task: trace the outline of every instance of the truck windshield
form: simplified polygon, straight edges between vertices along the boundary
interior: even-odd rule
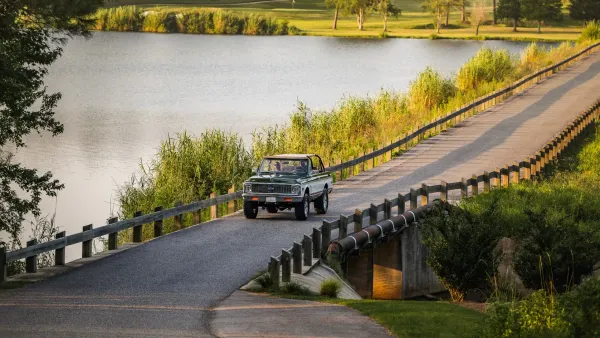
[[[299,174],[303,174],[307,173],[308,165],[308,160],[284,159],[264,159],[261,164],[260,169],[260,173],[280,173]]]

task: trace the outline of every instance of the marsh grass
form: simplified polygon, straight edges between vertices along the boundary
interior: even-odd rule
[[[287,35],[292,27],[288,27],[288,21],[270,16],[256,13],[238,13],[227,10],[206,8],[196,8],[177,10],[161,7],[154,8],[143,11],[135,6],[123,6],[99,10],[95,16],[97,20],[95,26],[96,30],[113,31],[137,31],[161,33],[219,34],[272,35]],[[298,29],[293,27],[293,33],[299,33]]]

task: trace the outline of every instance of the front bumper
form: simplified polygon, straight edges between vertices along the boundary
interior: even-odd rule
[[[247,194],[243,194],[242,196],[244,201],[248,201],[257,202],[260,204],[276,204],[297,203],[302,202],[303,196],[276,195]]]

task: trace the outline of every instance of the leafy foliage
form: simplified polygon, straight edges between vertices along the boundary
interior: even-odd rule
[[[39,203],[43,195],[54,196],[63,186],[48,172],[41,175],[34,169],[26,168],[19,164],[12,163],[13,156],[8,149],[25,147],[24,137],[33,132],[49,132],[54,136],[63,132],[63,126],[54,117],[54,110],[60,97],[60,93],[48,94],[42,80],[48,71],[48,67],[62,54],[62,45],[66,42],[68,37],[77,35],[88,36],[87,28],[94,22],[87,17],[101,5],[101,0],[94,0],[71,2],[61,2],[46,0],[32,2],[26,1],[0,0],[0,232],[7,231],[14,246],[20,246],[19,236],[22,231],[22,223],[28,213],[40,217]]]
[[[502,19],[508,19],[513,20],[513,30],[517,32],[517,27],[518,23],[522,18],[523,16],[521,4],[521,0],[500,0],[497,8],[496,13],[497,18]]]
[[[541,32],[541,26],[542,22],[552,20],[558,20],[562,18],[562,7],[563,5],[562,0],[521,0],[523,14],[526,19],[538,22],[538,32]]]
[[[570,0],[569,10],[571,18],[578,20],[591,21],[595,21],[600,20],[600,1],[594,0]]]
[[[478,213],[473,213],[445,204],[434,209],[423,221],[423,243],[429,250],[427,263],[449,290],[454,301],[463,301],[466,292],[474,290],[489,290],[489,281],[496,273],[500,260],[500,256],[496,248],[503,235],[501,227],[490,221],[497,214],[497,209],[493,207]]]

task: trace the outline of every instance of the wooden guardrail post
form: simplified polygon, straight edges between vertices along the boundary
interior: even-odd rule
[[[443,202],[447,202],[448,200],[448,189],[447,182],[443,181],[442,180],[440,186],[441,184],[440,200]]]
[[[332,224],[327,221],[323,221],[321,229],[322,233],[321,240],[321,254],[323,255],[327,253],[328,248],[331,241],[331,225]]]
[[[427,205],[429,202],[429,195],[428,190],[427,192],[428,187],[426,184],[422,184],[421,189],[421,206]]]
[[[93,240],[82,241],[82,258],[85,258],[92,257],[92,242]],[[93,229],[93,224],[88,224],[90,225],[83,226],[82,231],[84,232],[89,231]],[[109,234],[109,251],[110,249],[110,235],[112,235],[113,234]]]
[[[65,256],[65,249],[64,247],[55,250],[55,265],[64,265],[66,261]],[[55,236],[56,239],[63,238],[65,237],[66,233],[65,231],[60,231],[62,232],[58,232]]]
[[[341,215],[340,214],[339,222],[338,233],[338,237],[340,240],[345,238],[347,237],[348,225],[348,217]]]
[[[483,177],[484,188],[484,192],[488,193],[489,192],[491,191],[490,176],[489,172],[485,171]]]
[[[311,237],[305,234],[303,238],[302,244],[303,254],[303,260],[304,266],[312,266],[312,242]]]
[[[378,209],[376,205],[372,204],[370,204],[369,211],[369,225],[373,225],[377,223],[378,214],[377,209]]]
[[[417,201],[418,197],[417,192],[416,190],[411,188],[410,191],[410,210],[413,210],[417,208]]]
[[[389,199],[385,199],[384,202],[384,219],[390,219],[392,214],[392,203]]]
[[[501,186],[504,187],[508,187],[509,185],[509,177],[510,173],[509,168],[506,164],[502,170],[501,168]]]
[[[212,220],[218,218],[218,205],[214,205],[210,207],[210,219]],[[217,197],[217,192],[214,192],[210,194],[210,198],[212,199]]]
[[[293,273],[298,274],[302,274],[302,245],[294,241],[293,246],[292,252],[293,262]]]
[[[320,259],[321,257],[321,230],[317,229],[318,228],[313,228],[312,239],[313,253],[312,257],[315,259]]]
[[[468,197],[468,183],[466,179],[465,178],[461,178],[461,200]]]
[[[193,220],[193,224],[196,225],[202,223],[202,217],[201,212],[202,214],[202,209],[198,209],[192,213]]]
[[[271,257],[268,268],[269,275],[271,282],[276,289],[279,285],[280,279],[279,268],[280,264],[278,260],[276,258],[272,257]]]
[[[108,237],[108,244],[109,250],[116,250],[118,245],[118,232],[112,232],[114,233],[110,233]],[[119,217],[113,217],[108,219],[108,224],[111,224],[117,222],[118,218]]]
[[[136,243],[141,243],[142,241],[142,224],[141,224],[133,227],[133,242]],[[134,218],[142,216],[142,211],[138,211],[134,213]]]
[[[338,182],[342,180],[342,170],[340,170],[335,172],[335,181]],[[340,159],[338,159],[335,161],[335,165],[338,165],[342,163]]]
[[[163,220],[161,219],[154,221],[154,237],[159,237],[163,235]],[[154,211],[157,212],[159,212],[163,210],[162,206],[157,206],[159,207],[155,207]]]
[[[36,273],[37,271],[37,255],[33,255],[26,258],[26,272],[29,273]],[[26,242],[27,247],[39,244],[36,238]]]
[[[534,156],[530,156],[529,162],[530,166],[529,168],[530,174],[530,179],[533,179],[537,174],[536,168],[537,164],[536,157]]]
[[[513,165],[513,179],[512,183],[514,184],[518,184],[520,180],[520,168],[518,163],[516,161]]]
[[[524,161],[519,164],[519,165],[523,170],[523,179],[526,180],[531,180],[531,176],[530,163],[527,162],[530,160],[526,159]]]
[[[0,283],[4,282],[7,276],[7,269],[6,250],[6,246],[2,245],[0,245]]]
[[[404,195],[402,194],[398,194],[398,205],[397,207],[398,211],[398,215],[403,214],[405,211],[405,202]]]
[[[478,183],[478,176],[474,174],[473,173],[471,180],[471,195],[474,196],[478,195],[479,190]]]
[[[291,259],[290,254],[287,250],[283,249],[281,253],[281,262],[282,278],[282,282],[290,282],[291,280]]]
[[[174,217],[174,228],[175,230],[179,230],[183,228],[183,215],[177,215],[175,216]],[[183,205],[182,201],[179,201],[174,204],[174,207],[178,207]]]
[[[354,222],[354,232],[358,232],[362,231],[363,225],[363,214],[362,210],[358,209],[355,209]]]
[[[236,210],[236,200],[230,200],[228,203],[228,214],[233,214]],[[232,185],[230,189],[228,190],[228,194],[236,193],[235,192],[235,185]]]
[[[540,155],[538,154],[535,155],[536,172],[536,176],[538,176],[541,174],[542,164],[542,159]]]

